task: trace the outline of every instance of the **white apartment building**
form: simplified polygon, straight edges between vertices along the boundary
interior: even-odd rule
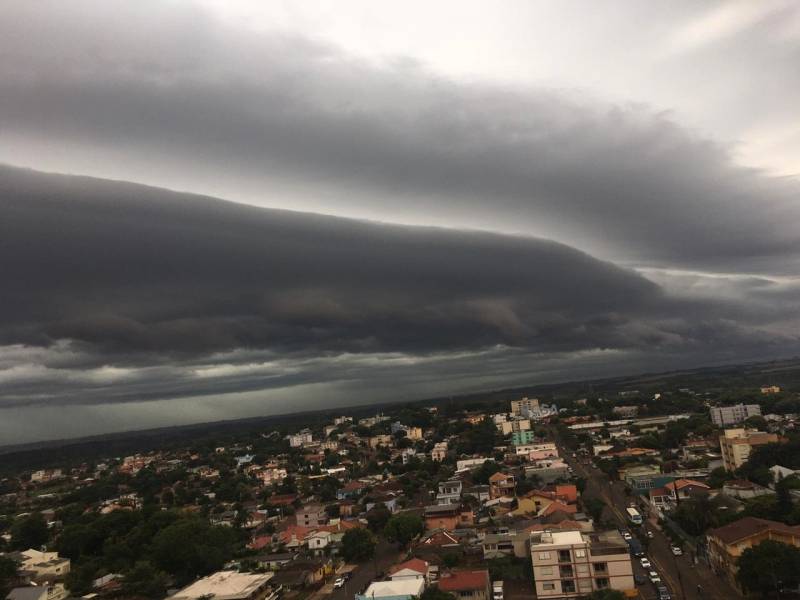
[[[615,589],[623,592],[635,590],[629,546],[618,532],[585,533],[577,531],[538,532],[531,536],[530,547],[537,598],[577,598],[602,589]]]
[[[740,423],[753,416],[761,416],[761,409],[759,405],[755,404],[737,404],[739,405],[720,407],[712,407],[710,410],[710,416],[713,424],[719,427],[723,427]]]
[[[528,417],[533,413],[538,413],[540,409],[539,400],[535,398],[530,399],[526,397],[522,398],[523,399],[511,401],[511,413],[518,417]]]
[[[311,431],[307,429],[305,429],[295,434],[290,435],[286,436],[289,441],[290,447],[300,447],[305,444],[309,444],[313,442],[313,435]]]

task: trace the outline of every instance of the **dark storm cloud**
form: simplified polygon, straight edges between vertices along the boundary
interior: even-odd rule
[[[0,21],[0,114],[3,129],[20,148],[63,144],[103,165],[104,154],[115,164],[130,164],[131,173],[193,189],[217,189],[252,201],[324,212],[522,232],[556,239],[603,256],[636,264],[795,274],[800,249],[798,184],[734,166],[726,148],[696,137],[663,115],[635,106],[615,107],[576,101],[568,94],[546,90],[523,90],[446,81],[408,62],[376,65],[356,61],[335,49],[298,38],[233,31],[199,11],[148,2],[123,11],[91,5],[103,27],[99,29],[72,11],[24,2],[17,19]],[[132,337],[138,333],[121,322],[106,326]],[[30,44],[47,38],[45,48]]]
[[[796,285],[751,278],[716,285],[717,293],[686,292],[699,284],[690,276],[667,278],[675,294],[635,273],[553,241],[480,232],[390,225],[254,207],[124,183],[40,173],[5,167],[0,170],[0,267],[5,285],[0,304],[0,379],[3,407],[61,403],[93,404],[221,395],[333,381],[383,380],[400,389],[436,377],[439,386],[531,380],[531,364],[585,362],[587,353],[602,352],[644,365],[648,356],[659,364],[699,357],[730,360],[757,352],[778,353],[797,346],[796,336],[769,328],[797,318],[790,300],[799,296]],[[399,373],[414,380],[399,385]]]

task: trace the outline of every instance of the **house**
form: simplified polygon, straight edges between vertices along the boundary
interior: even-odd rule
[[[514,556],[518,558],[527,558],[529,551],[528,545],[530,534],[527,532],[502,533],[486,534],[481,542],[484,560],[489,560],[506,556]]]
[[[765,495],[774,495],[775,491],[747,480],[734,480],[725,482],[722,488],[722,493],[728,496],[742,500],[746,500]]]
[[[328,521],[328,517],[324,507],[318,504],[309,504],[298,509],[295,515],[297,525],[305,527],[316,527],[324,524]]]
[[[635,590],[629,546],[618,532],[585,533],[578,531],[546,531],[531,534],[530,549],[537,598],[575,598],[585,596],[602,589],[613,589],[624,592]]]
[[[71,564],[70,559],[59,556],[58,552],[44,552],[33,549],[29,549],[20,552],[20,566],[21,570],[26,572],[35,580],[49,580],[49,581],[61,579],[69,573]]]
[[[440,442],[436,443],[431,451],[431,460],[437,462],[442,462],[447,457],[448,447],[447,442]]]
[[[720,445],[722,453],[723,466],[728,471],[734,471],[746,463],[753,448],[762,445],[779,442],[779,435],[740,428],[736,429],[726,429],[720,439]]]
[[[426,530],[441,529],[439,528],[451,530],[468,525],[474,524],[474,516],[472,510],[456,504],[444,505],[427,506],[425,509],[425,516]]]
[[[425,579],[406,579],[372,582],[363,594],[355,594],[355,600],[410,600],[421,595],[425,587]]]
[[[545,483],[551,483],[560,479],[565,479],[569,478],[570,474],[569,466],[560,458],[539,460],[531,465],[525,467],[525,475],[527,478],[536,477],[541,481]]]
[[[324,555],[326,550],[331,543],[332,539],[332,533],[327,531],[314,531],[304,538],[310,552],[311,552],[316,556]]]
[[[474,485],[474,486],[464,489],[463,494],[466,496],[471,496],[475,498],[480,502],[484,502],[490,499],[490,487],[487,485]]]
[[[734,586],[738,585],[736,577],[738,559],[746,549],[756,546],[766,540],[772,540],[796,547],[800,547],[800,526],[789,526],[783,523],[754,517],[745,517],[722,527],[714,529],[708,531],[706,537],[709,563],[716,574],[725,576]]]
[[[677,503],[681,500],[687,500],[698,495],[707,495],[711,490],[710,486],[698,481],[687,479],[678,479],[659,488],[651,489],[649,492],[650,503],[654,510],[659,511],[670,510],[676,507]]]
[[[258,568],[267,570],[274,571],[287,564],[296,558],[297,555],[293,553],[275,553],[271,554],[265,554],[254,557],[254,560],[258,566]]]
[[[460,504],[462,492],[462,481],[455,479],[442,482],[439,483],[438,488],[439,491],[436,498],[438,505]]]
[[[494,499],[506,496],[514,496],[515,488],[515,477],[512,475],[499,472],[494,474],[489,478],[490,498]]]
[[[242,573],[230,570],[231,571],[220,571],[198,580],[170,596],[168,600],[204,600],[208,598],[214,598],[218,600],[271,600],[277,597],[276,591],[270,583],[274,573],[255,574],[251,573]]]
[[[13,588],[6,596],[6,600],[63,600],[67,598],[69,594],[62,583],[57,583],[50,585],[19,587]]]
[[[492,458],[484,457],[474,457],[470,458],[462,459],[456,461],[456,470],[460,472],[470,469],[474,469],[482,466],[485,462],[494,460]]]
[[[438,582],[438,590],[452,594],[458,599],[481,600],[490,600],[490,579],[488,570],[472,570],[468,571],[455,571],[441,577]]]
[[[459,539],[446,529],[441,529],[433,531],[422,538],[419,543],[419,547],[434,548],[456,548],[460,547],[460,543]]]
[[[317,558],[312,559],[297,559],[284,565],[275,575],[273,582],[277,585],[295,589],[308,586],[314,585],[322,581],[325,577],[333,572],[333,567],[332,563],[329,559]]]
[[[337,500],[343,500],[349,498],[353,498],[357,497],[368,487],[367,484],[358,480],[352,480],[347,483],[337,491]]]
[[[425,581],[429,581],[429,568],[430,566],[428,562],[418,558],[415,558],[396,565],[390,568],[388,574],[390,579],[393,581],[408,579],[421,579]]]
[[[393,439],[391,435],[385,434],[379,434],[369,438],[369,448],[376,449],[380,447],[391,447],[393,443]]]

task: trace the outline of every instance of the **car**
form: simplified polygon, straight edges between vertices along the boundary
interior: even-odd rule
[[[342,588],[344,585],[346,581],[344,577],[339,577],[335,580],[333,585],[334,589]]]
[[[661,583],[661,579],[657,572],[652,570],[648,572],[648,577],[651,583],[657,585]]]
[[[622,536],[626,541],[630,541],[632,539],[632,535],[628,532],[626,532],[622,534]]]
[[[640,560],[640,562],[641,566],[646,569],[650,569],[652,565],[648,558],[644,557],[643,556]]]
[[[647,538],[652,539],[654,538],[654,534],[653,531],[649,530],[647,530],[646,533]]]
[[[671,550],[674,556],[681,556],[683,553],[681,548],[675,545],[671,546]]]
[[[657,594],[658,600],[671,600],[671,594],[666,586],[661,585],[657,587]]]
[[[644,585],[648,580],[645,576],[635,573],[634,576],[634,580],[636,585]]]

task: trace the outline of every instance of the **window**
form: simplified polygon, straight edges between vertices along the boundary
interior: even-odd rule
[[[588,574],[589,570],[588,565],[584,564],[577,564],[576,567],[577,573],[582,574]]]
[[[563,593],[574,593],[576,590],[574,580],[562,580],[561,583]]]
[[[549,566],[547,567],[541,567],[541,574],[544,575],[552,575],[553,573],[553,567]]]
[[[595,581],[596,585],[598,589],[603,589],[608,587],[609,583],[607,578],[597,578]]]
[[[543,583],[542,585],[542,589],[546,591],[552,591],[556,588],[554,583]]]
[[[571,560],[571,555],[569,550],[560,550],[558,554],[559,554],[559,561],[562,562],[570,562]]]
[[[548,552],[539,552],[539,559],[542,560],[546,560],[550,559],[550,553]]]
[[[595,573],[606,573],[607,571],[607,563],[603,562],[593,563]]]
[[[575,553],[576,558],[585,558],[586,554],[586,551],[583,549],[577,549],[576,548]]]
[[[574,575],[573,571],[571,566],[560,566],[560,576],[563,577],[573,577]]]

